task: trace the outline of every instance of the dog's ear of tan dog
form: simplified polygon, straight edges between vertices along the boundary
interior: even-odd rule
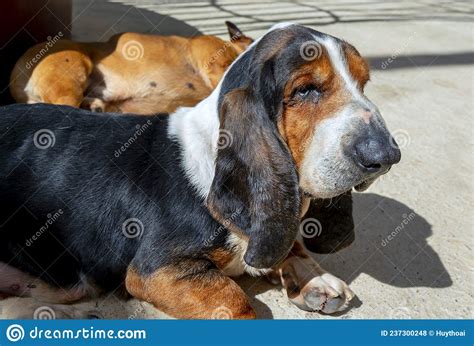
[[[253,39],[243,34],[241,30],[233,23],[229,21],[225,21],[228,31],[230,37],[230,41],[233,45],[236,50],[239,54],[246,50],[249,45],[253,42]]]
[[[241,30],[232,22],[227,21],[225,22],[230,37],[230,41],[225,41],[215,36],[206,35],[202,36],[198,36],[192,39],[191,44],[192,55],[195,60],[195,65],[205,81],[212,90],[216,87],[224,73],[237,56],[244,52],[253,41],[253,39],[243,34]]]
[[[134,33],[124,33],[115,35],[106,42],[84,43],[61,39],[40,43],[29,49],[17,62],[11,74],[10,91],[17,103],[48,103],[66,105],[88,109],[99,112],[111,112],[145,114],[170,113],[183,106],[192,107],[208,96],[217,85],[226,70],[239,54],[243,52],[253,40],[245,35],[234,23],[226,22],[230,37],[229,42],[215,36],[203,35],[188,38],[177,36],[165,36]]]

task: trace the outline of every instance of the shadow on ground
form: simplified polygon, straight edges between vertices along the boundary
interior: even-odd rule
[[[356,239],[351,246],[335,254],[313,256],[323,268],[350,284],[362,273],[370,276],[376,280],[385,284],[400,288],[415,287],[446,288],[452,285],[452,280],[436,251],[428,244],[427,240],[432,234],[432,228],[428,221],[408,206],[396,200],[372,193],[354,194],[354,216],[356,227]],[[260,318],[273,318],[267,307],[261,309],[263,304],[254,297],[276,287],[259,278],[244,277],[238,280],[240,284],[251,298]],[[357,300],[351,304],[353,308],[362,305],[361,301]]]
[[[406,68],[415,68],[446,65],[470,65],[474,64],[474,52],[460,52],[458,53],[423,54],[411,55],[401,55],[368,57],[367,59],[369,62],[372,70],[388,70]]]
[[[119,3],[113,3],[102,0],[95,1],[83,0],[74,1],[73,33],[73,39],[80,41],[105,41],[114,34],[125,32],[135,32],[159,35],[178,35],[186,37],[198,36],[202,34],[199,30],[183,21],[149,10]],[[222,24],[222,28],[224,32],[226,29],[223,19]]]

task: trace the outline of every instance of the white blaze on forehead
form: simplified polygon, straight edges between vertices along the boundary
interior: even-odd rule
[[[386,126],[384,121],[378,109],[360,90],[356,82],[352,77],[350,73],[346,57],[342,50],[341,44],[334,37],[328,36],[323,39],[315,38],[321,44],[326,48],[330,60],[335,72],[339,74],[344,82],[344,84],[352,96],[353,100],[361,106],[370,111],[371,115],[370,120],[377,123],[381,126]],[[353,116],[360,117],[367,123],[367,114],[358,112],[353,114]]]
[[[373,109],[373,106],[360,91],[356,83],[350,74],[347,62],[347,60],[340,44],[336,39],[330,36],[328,36],[321,40],[315,36],[315,39],[325,47],[327,51],[332,65],[334,69],[342,78],[347,89],[351,94],[355,100],[359,102],[364,106],[369,109]]]

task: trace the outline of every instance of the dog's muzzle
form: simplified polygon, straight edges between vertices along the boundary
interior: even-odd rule
[[[401,158],[401,153],[398,145],[385,126],[380,115],[377,111],[369,117],[367,121],[361,121],[358,126],[359,130],[357,136],[352,140],[350,145],[346,149],[346,153],[353,161],[355,165],[360,171],[365,178],[363,182],[355,186],[356,190],[361,191],[365,190],[376,178],[388,172],[393,164],[397,164]]]
[[[392,165],[400,162],[401,154],[396,142],[389,134],[387,135],[370,127],[366,134],[357,140],[352,150],[352,157],[357,166],[362,170],[370,174],[388,170]]]

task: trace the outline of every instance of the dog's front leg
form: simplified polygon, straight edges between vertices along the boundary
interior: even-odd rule
[[[300,308],[307,311],[320,311],[328,314],[344,310],[348,305],[354,294],[347,284],[333,275],[322,269],[305,251],[300,243],[295,242],[292,250],[286,259],[271,272],[268,274],[268,278],[275,284],[281,283],[284,287],[291,302]]]
[[[256,315],[245,293],[232,279],[226,276],[216,269],[208,261],[186,260],[159,268],[152,273],[145,274],[132,265],[128,269],[126,279],[126,288],[131,295],[152,304],[158,309],[176,318],[193,319],[254,319]]]

